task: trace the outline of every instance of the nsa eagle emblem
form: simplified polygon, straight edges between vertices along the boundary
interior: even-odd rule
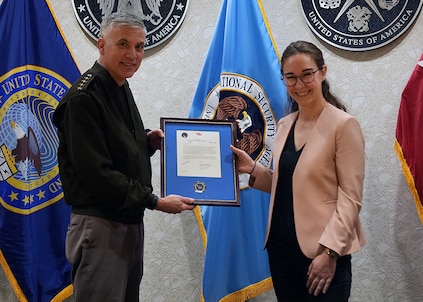
[[[215,86],[208,94],[201,118],[205,119],[232,120],[236,121],[238,128],[236,140],[236,146],[244,150],[256,161],[269,168],[272,161],[272,153],[277,121],[271,108],[270,101],[261,85],[253,79],[241,74],[226,72],[221,72],[220,83]],[[248,187],[248,183],[249,175],[245,173],[239,175],[240,189],[244,189]]]
[[[100,33],[100,26],[104,17],[114,12],[120,12],[125,11],[141,16],[147,29],[147,33],[145,47],[146,50],[152,48],[161,44],[170,38],[178,29],[184,20],[187,10],[189,0],[98,0],[94,1],[84,0],[73,0],[72,3],[76,17],[80,25],[90,37],[96,41],[99,37]]]
[[[343,1],[339,0],[301,0],[304,16],[308,25],[315,34],[320,38],[331,45],[341,49],[353,51],[362,51],[375,49],[387,45],[399,37],[411,26],[421,10],[423,0],[347,0]]]

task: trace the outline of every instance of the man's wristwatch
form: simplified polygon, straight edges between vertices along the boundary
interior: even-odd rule
[[[326,252],[329,256],[330,257],[336,260],[340,257],[339,254],[332,250],[328,248],[326,248]]]

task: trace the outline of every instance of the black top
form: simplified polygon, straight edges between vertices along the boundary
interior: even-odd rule
[[[294,134],[295,122],[290,131],[279,161],[279,175],[275,195],[271,226],[268,243],[270,245],[281,247],[291,247],[299,245],[296,237],[293,207],[292,176],[299,158],[304,147],[297,151],[295,147]]]
[[[60,175],[66,203],[72,205],[72,213],[90,215],[125,223],[132,224],[141,222],[146,207],[154,207],[158,197],[152,194],[150,157],[153,153],[149,146],[145,129],[127,82],[120,87],[100,64],[95,63],[93,67],[84,74],[80,78],[71,88],[59,104],[54,114],[53,121],[58,128],[59,142],[58,156]]]

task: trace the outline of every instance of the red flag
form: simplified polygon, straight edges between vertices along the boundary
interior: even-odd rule
[[[411,76],[402,94],[401,104],[399,109],[396,133],[395,150],[399,159],[402,164],[402,170],[413,197],[416,203],[417,209],[422,222],[423,222],[423,206],[422,202],[423,192],[423,158],[421,155],[423,151],[423,137],[422,133],[423,129],[423,55],[422,55]]]

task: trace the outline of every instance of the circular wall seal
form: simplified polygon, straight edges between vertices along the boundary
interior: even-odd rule
[[[73,0],[72,3],[76,17],[80,25],[93,40],[98,41],[100,33],[100,27],[103,17],[118,11],[126,11],[141,15],[147,30],[147,34],[145,44],[145,50],[149,49],[159,45],[171,37],[175,33],[182,23],[186,14],[189,0],[170,0],[166,1],[160,0],[99,0],[95,1],[83,0]]]
[[[304,16],[308,25],[315,34],[328,43],[334,46],[345,50],[356,51],[362,51],[375,49],[386,45],[392,42],[407,30],[418,16],[422,6],[423,0],[344,0],[301,0]]]

